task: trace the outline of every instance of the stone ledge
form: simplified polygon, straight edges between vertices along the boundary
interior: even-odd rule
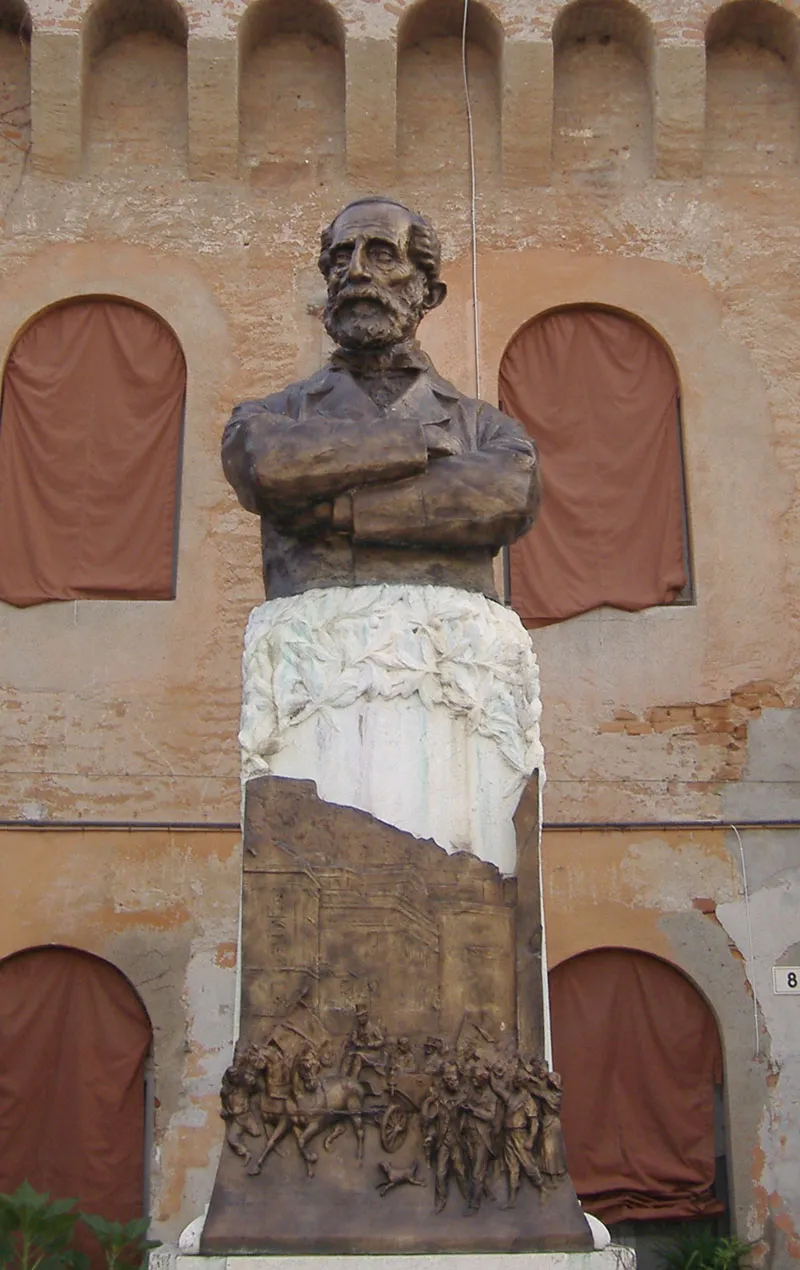
[[[316,1270],[379,1270],[385,1266],[389,1270],[635,1270],[636,1258],[632,1249],[612,1245],[601,1251],[582,1252],[490,1253],[477,1254],[461,1253],[390,1255],[248,1256],[196,1256],[178,1255],[175,1261],[175,1270]]]

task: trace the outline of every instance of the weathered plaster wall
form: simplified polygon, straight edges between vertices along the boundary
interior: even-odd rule
[[[230,1060],[233,1031],[241,857],[238,833],[214,831],[140,831],[9,829],[0,834],[0,893],[3,897],[0,958],[37,945],[60,944],[90,952],[107,960],[124,973],[145,1004],[153,1028],[154,1140],[150,1181],[154,1227],[162,1239],[174,1239],[208,1201],[221,1143],[218,1094],[222,1072]]]
[[[748,884],[749,904],[740,895],[717,907],[718,920],[733,943],[746,953],[745,967],[751,990],[756,994],[762,1026],[762,1045],[768,1046],[769,1096],[758,1117],[757,1136],[751,1144],[751,1169],[754,1185],[751,1226],[763,1231],[768,1250],[766,1264],[778,1268],[795,1264],[800,1257],[800,1213],[797,1206],[800,1193],[800,1156],[796,1130],[800,1119],[800,998],[774,993],[771,973],[773,965],[800,965],[797,915],[800,898],[800,833],[777,832],[767,835],[741,832]],[[738,851],[738,842],[730,841],[731,851]]]
[[[743,951],[750,989],[756,996],[770,1058],[770,1099],[759,1117],[757,1141],[752,1148],[752,1171],[755,1184],[753,1223],[764,1228],[772,1259],[766,1262],[777,1269],[800,1260],[800,1151],[796,1126],[800,1123],[800,997],[774,993],[771,968],[783,965],[800,966],[800,930],[797,917],[800,894],[800,830],[759,832],[744,830],[728,833],[728,847],[738,858],[748,886],[716,909],[718,919],[734,944]],[[773,709],[751,724],[747,760],[740,781],[726,789],[723,806],[725,817],[732,822],[763,816],[797,818],[800,796],[800,710]]]
[[[178,599],[167,615],[154,606],[123,606],[125,621],[136,611],[140,718],[120,727],[91,701],[92,689],[57,683],[59,730],[44,684],[27,683],[26,663],[37,662],[61,622],[81,633],[61,641],[76,680],[98,680],[95,634],[118,650],[113,605],[81,604],[25,614],[3,611],[2,631],[22,664],[10,677],[17,691],[6,807],[55,814],[65,798],[80,814],[124,814],[124,798],[109,787],[118,769],[133,777],[139,814],[185,816],[190,788],[193,818],[234,816],[236,683],[231,656],[246,605],[258,597],[254,525],[240,515],[218,472],[215,443],[230,402],[310,367],[322,350],[306,306],[320,296],[309,247],[328,210],[357,189],[327,153],[325,187],[317,165],[298,162],[274,120],[266,160],[246,160],[239,180],[191,182],[180,162],[180,121],[172,106],[142,112],[142,84],[173,94],[183,52],[177,44],[151,34],[125,36],[102,51],[86,75],[86,174],[71,182],[28,170],[7,208],[0,323],[4,349],[39,307],[71,294],[104,291],[142,299],[172,324],[184,344],[190,369]],[[579,180],[553,170],[549,187],[530,187],[523,198],[479,179],[480,284],[484,391],[491,392],[502,348],[519,325],[553,304],[590,301],[616,305],[644,319],[670,345],[681,375],[697,606],[632,615],[599,611],[536,636],[550,698],[550,817],[717,814],[727,763],[684,737],[601,733],[619,708],[637,713],[668,704],[715,702],[749,681],[767,679],[790,705],[795,677],[787,619],[793,616],[790,498],[797,460],[791,422],[798,391],[791,356],[791,260],[797,255],[795,176],[791,165],[753,184],[738,177],[665,182],[586,161]],[[468,383],[471,358],[465,191],[442,185],[438,166],[420,162],[420,169],[387,185],[430,211],[442,228],[452,289],[450,304],[429,320],[425,338],[445,371]],[[297,83],[307,82],[314,51],[296,35],[283,37],[281,67],[295,50]],[[335,103],[324,96],[302,101],[297,117],[336,122]],[[451,39],[424,29],[401,56],[434,58],[436,43]],[[266,46],[261,42],[244,59],[243,127],[254,113],[246,84]],[[104,699],[132,695],[111,666],[98,674]],[[601,45],[591,73],[609,86],[621,80],[606,64],[612,41]],[[163,680],[156,691],[152,658],[143,654],[151,637],[162,644]],[[323,42],[312,80],[338,75]],[[454,138],[463,124],[454,84],[448,89]],[[591,668],[585,693],[574,693],[576,665]],[[33,19],[37,28],[60,29],[50,9]],[[569,75],[556,59],[556,104]],[[314,146],[313,130],[296,137],[301,151]],[[97,93],[113,93],[99,113],[93,104]],[[162,143],[167,120],[173,121],[169,154]],[[588,131],[606,136],[599,117]],[[595,45],[576,45],[585,60]],[[152,163],[142,183],[140,162]],[[726,480],[717,479],[724,453]]]
[[[763,1232],[761,1193],[764,1160],[778,1144],[768,1142],[764,1156],[754,1157],[754,1147],[778,1108],[769,1030],[760,1021],[757,1056],[753,1009],[740,940],[734,940],[718,918],[721,906],[737,906],[741,893],[741,875],[735,837],[721,829],[643,829],[620,831],[549,831],[544,834],[543,857],[550,966],[599,946],[637,949],[667,960],[688,975],[709,1003],[719,1026],[724,1058],[724,1085],[732,1211],[737,1229],[757,1239]],[[785,1201],[794,1193],[784,1187],[780,1192]],[[796,1159],[796,1146],[788,1151]]]
[[[18,330],[43,306],[71,294],[112,293],[147,302],[174,327],[188,356],[189,386],[177,601],[167,606],[82,603],[0,615],[0,635],[9,651],[11,702],[3,737],[2,805],[10,815],[96,815],[234,819],[237,801],[233,736],[237,706],[236,643],[246,609],[259,596],[256,524],[240,513],[218,470],[216,442],[230,403],[310,369],[324,346],[309,309],[321,298],[312,242],[330,210],[352,194],[378,184],[430,211],[442,230],[452,299],[426,323],[425,338],[445,373],[469,384],[472,363],[467,201],[462,161],[444,178],[466,143],[461,101],[448,73],[449,24],[408,20],[400,50],[399,105],[403,100],[403,58],[423,58],[451,110],[414,125],[399,112],[400,170],[390,178],[395,139],[382,132],[371,139],[385,171],[359,183],[347,178],[345,152],[330,141],[344,110],[348,138],[358,97],[356,39],[365,22],[382,49],[396,36],[394,15],[343,4],[339,18],[313,19],[308,40],[250,22],[241,41],[234,39],[238,6],[188,5],[189,122],[236,89],[236,59],[242,63],[242,163],[238,174],[188,180],[179,87],[187,54],[177,41],[153,32],[124,34],[87,60],[83,99],[85,167],[66,180],[36,167],[37,137],[46,145],[52,119],[35,94],[33,160],[7,189],[0,266],[0,347],[8,351]],[[696,734],[608,730],[620,709],[641,718],[653,708],[718,702],[752,681],[766,681],[783,705],[793,706],[797,669],[790,624],[796,613],[793,491],[799,455],[794,420],[799,395],[792,265],[798,256],[796,169],[791,163],[744,178],[739,170],[669,181],[653,177],[653,162],[560,161],[524,189],[481,166],[483,151],[495,162],[498,145],[481,142],[481,119],[497,109],[508,124],[512,51],[534,33],[544,51],[552,23],[565,6],[505,4],[475,30],[482,388],[492,396],[501,351],[520,324],[555,304],[588,302],[618,306],[647,322],[673,350],[681,380],[697,604],[630,615],[603,609],[536,635],[548,700],[549,818],[714,816],[737,768]],[[556,157],[563,141],[558,102],[569,96],[569,49],[625,108],[619,116],[646,138],[651,108],[609,59],[615,47],[653,83],[668,49],[695,47],[711,7],[649,4],[641,31],[628,21],[580,23],[560,23],[555,63]],[[32,61],[41,38],[80,31],[82,7],[34,4]],[[195,38],[212,30],[234,57],[228,78],[197,77]],[[607,145],[611,125],[598,114],[573,142]],[[335,38],[349,59],[347,102],[331,98],[340,73]],[[446,119],[453,135],[448,152],[419,129]],[[494,56],[503,92],[495,99],[477,61]],[[732,141],[757,160],[760,142],[737,129]],[[275,100],[263,93],[264,57],[273,58]],[[293,81],[297,138],[282,114]],[[749,79],[725,90],[746,111]],[[417,168],[402,159],[409,136]],[[492,45],[504,25],[502,60]],[[597,94],[579,97],[589,111]]]
[[[352,0],[261,9],[242,0],[188,0],[142,33],[124,25],[125,5],[74,0],[33,0],[31,44],[17,26],[0,33],[0,350],[5,358],[17,334],[42,308],[74,295],[115,294],[148,305],[173,328],[187,356],[188,380],[177,599],[167,604],[83,602],[1,610],[0,818],[235,822],[238,812],[236,728],[241,633],[248,609],[261,598],[257,523],[240,511],[218,468],[218,437],[232,403],[312,371],[324,355],[315,236],[337,206],[366,190],[383,189],[425,210],[440,227],[451,299],[424,324],[423,339],[442,371],[467,388],[473,381],[466,132],[458,71],[458,10]],[[555,305],[590,302],[613,306],[644,320],[670,347],[680,376],[696,603],[631,615],[605,609],[538,632],[548,767],[546,819],[561,822],[707,818],[723,821],[796,815],[800,776],[784,757],[795,739],[798,698],[800,395],[800,219],[796,49],[800,0],[727,9],[704,36],[713,0],[647,0],[568,7],[562,0],[492,0],[469,26],[477,144],[478,273],[482,393],[492,398],[502,351],[519,326]],[[548,848],[553,958],[611,941],[658,953],[686,969],[717,1010],[726,1051],[737,1216],[743,1232],[762,1233],[775,1270],[797,1260],[799,1139],[790,1089],[798,1053],[795,1001],[770,997],[769,960],[791,955],[792,837],[746,834],[747,870],[784,880],[752,882],[758,996],[763,1056],[753,1061],[737,846],[715,833],[557,834]],[[57,939],[101,953],[126,971],[165,1030],[157,1078],[163,1082],[154,1206],[170,1232],[202,1206],[219,1133],[212,1093],[230,1042],[231,969],[213,969],[215,950],[235,940],[237,869],[233,836],[54,835],[26,830],[3,838],[3,860],[14,888],[7,950]],[[160,1004],[142,985],[163,953],[171,966]],[[717,917],[692,906],[697,898],[716,902]]]

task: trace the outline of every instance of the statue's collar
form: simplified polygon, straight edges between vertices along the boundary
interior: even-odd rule
[[[455,401],[460,395],[456,389],[438,374],[427,355],[416,340],[406,340],[387,349],[366,353],[337,348],[326,365],[314,378],[314,391],[326,391],[330,389],[336,372],[343,371],[357,381],[362,378],[407,371],[420,371],[430,387],[440,396]]]
[[[395,401],[385,409],[379,409],[371,399],[364,384],[364,376],[353,374],[349,366],[329,362],[307,382],[305,392],[307,406],[312,406],[315,413],[331,417],[353,417],[357,415],[367,418],[397,415],[412,416],[424,423],[446,424],[452,415],[452,404],[461,397],[456,389],[440,377],[420,349],[424,363]]]
[[[416,340],[410,339],[385,348],[374,350],[350,350],[338,347],[330,358],[331,368],[346,370],[355,377],[378,376],[400,371],[427,371],[431,369],[430,361]]]

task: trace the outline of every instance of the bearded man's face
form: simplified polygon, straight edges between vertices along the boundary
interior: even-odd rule
[[[328,299],[324,314],[325,329],[338,345],[350,350],[384,348],[413,336],[428,304],[426,275],[411,258],[408,249],[412,221],[407,211],[391,204],[377,202],[359,205],[345,210],[334,222],[332,242],[329,249]]]

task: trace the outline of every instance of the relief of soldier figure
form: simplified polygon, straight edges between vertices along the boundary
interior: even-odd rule
[[[419,1050],[409,1035],[392,1036],[359,1005],[348,1037],[337,1045],[313,1011],[300,1001],[264,1044],[241,1044],[223,1078],[221,1096],[227,1143],[251,1176],[260,1173],[270,1155],[290,1134],[311,1178],[320,1159],[312,1141],[321,1136],[325,1152],[350,1129],[355,1139],[355,1167],[362,1166],[366,1129],[373,1127],[387,1156],[406,1143],[412,1124],[418,1127],[424,1158],[432,1175],[435,1212],[443,1211],[454,1189],[461,1194],[466,1215],[475,1214],[484,1202],[498,1202],[501,1209],[514,1207],[525,1178],[538,1192],[554,1188],[567,1172],[560,1118],[561,1080],[540,1058],[522,1054],[507,1043],[500,1044],[475,1025],[466,1022],[453,1048],[443,1038],[428,1036]],[[425,1186],[421,1159],[399,1167],[389,1160],[380,1161],[377,1187],[382,1198],[401,1185]]]

